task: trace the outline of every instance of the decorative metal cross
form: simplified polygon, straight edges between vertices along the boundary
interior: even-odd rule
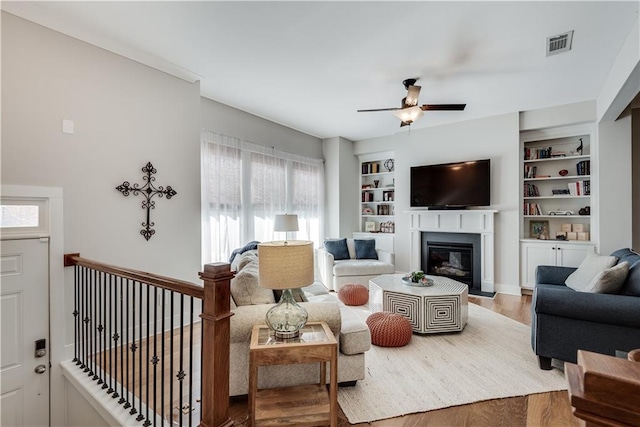
[[[162,185],[157,188],[151,183],[157,179],[153,176],[157,171],[149,161],[141,170],[147,175],[142,177],[146,182],[141,188],[138,183],[131,185],[127,180],[115,188],[127,197],[131,192],[135,196],[142,194],[145,198],[142,202],[142,208],[147,210],[146,222],[141,223],[144,228],[139,232],[147,241],[156,233],[152,228],[155,224],[150,221],[150,210],[155,208],[155,202],[151,199],[156,195],[160,197],[166,196],[167,199],[170,199],[178,193],[170,186],[167,186],[165,190]]]

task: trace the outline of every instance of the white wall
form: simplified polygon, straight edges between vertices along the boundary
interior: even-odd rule
[[[206,129],[266,146],[271,146],[283,151],[317,159],[323,158],[322,143],[320,139],[264,119],[206,98],[202,97],[200,102],[201,112],[201,126]]]
[[[496,215],[495,254],[495,287],[497,291],[519,285],[519,163],[520,159],[519,138],[519,121],[518,112],[482,119],[400,133],[390,136],[354,142],[354,150],[356,155],[380,151],[391,150],[395,151],[395,181],[396,195],[395,212],[396,231],[395,235],[396,269],[400,271],[408,271],[409,267],[409,190],[409,172],[411,166],[490,158],[491,162],[491,191],[492,207],[500,212]]]
[[[599,249],[601,254],[609,254],[617,249],[632,246],[632,160],[631,137],[631,116],[630,115],[616,121],[601,121],[598,126],[598,171],[599,227]]]

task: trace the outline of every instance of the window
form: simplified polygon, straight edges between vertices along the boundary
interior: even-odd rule
[[[299,219],[299,233],[289,234],[288,238],[314,241],[316,247],[320,244],[323,224],[323,193],[324,171],[322,160],[306,158],[208,131],[203,131],[203,250],[204,262],[227,261],[232,251],[253,240],[261,241],[282,240],[286,236],[273,232],[273,223],[276,213],[296,213]]]
[[[0,206],[0,226],[3,236],[43,236],[48,234],[48,206],[46,200],[36,199],[28,199],[3,197]]]

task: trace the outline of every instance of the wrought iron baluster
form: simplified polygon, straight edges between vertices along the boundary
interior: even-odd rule
[[[161,331],[162,335],[161,342],[161,381],[161,405],[160,403],[161,418],[164,422],[165,390],[165,360],[166,356],[165,345],[165,337],[166,333],[165,328],[165,302],[166,292],[163,288],[162,293],[162,307],[161,314],[162,318],[161,323],[162,324]]]
[[[112,310],[117,309],[116,301],[113,295],[113,275],[109,273],[109,286],[107,290],[109,297],[109,316],[108,331],[105,335],[109,344],[109,390],[106,392],[110,394],[112,398],[118,397],[118,393],[116,392],[115,379],[118,378],[118,365],[114,363],[114,354],[117,348],[112,342],[115,329],[113,323],[117,319]]]
[[[121,371],[120,380],[120,398],[118,401],[119,404],[123,404],[126,400],[124,396],[125,396],[124,387],[125,376],[124,369],[124,348],[126,344],[124,330],[124,294],[123,281],[122,277],[118,277],[118,279],[120,294],[119,300],[120,304],[120,336],[121,340],[120,349],[120,373]]]
[[[158,297],[157,293],[159,289],[154,285],[154,317],[153,315],[154,323],[154,329],[153,352],[153,356],[152,360],[153,366],[153,385],[154,383],[153,392],[153,406],[154,412],[158,413],[157,400],[157,391],[158,387],[157,380],[157,365],[159,360],[157,354],[157,325],[158,321],[157,317]]]
[[[97,271],[93,270],[91,276],[91,285],[89,289],[89,308],[88,312],[89,348],[90,360],[88,364],[89,371],[87,373],[89,377],[92,377],[94,372],[93,370],[95,366],[95,344],[94,329],[92,325],[95,323],[96,315],[96,304],[95,304],[97,288],[96,283],[96,272]]]
[[[136,329],[135,325],[136,317],[136,281],[134,281],[132,288],[132,329],[131,354],[132,361],[131,365],[132,369],[132,376],[130,384],[130,391],[132,398],[132,408],[129,413],[132,415],[137,413],[135,402],[136,402],[135,397],[135,353],[137,349],[136,338]]]
[[[87,363],[88,365],[87,355],[88,357],[88,325],[87,327],[88,320],[87,311],[88,303],[89,281],[89,276],[88,269],[84,267],[84,273],[83,289],[84,287],[83,309],[81,315],[83,333],[82,348],[83,358],[81,366],[84,372],[88,371]]]
[[[189,382],[188,380],[189,388],[189,410],[190,408],[188,419],[189,423],[188,424],[190,427],[192,424],[192,413],[194,409],[193,388],[193,325],[194,303],[194,298],[189,296],[190,302],[190,320],[189,343]]]
[[[146,398],[145,422],[143,426],[148,427],[151,423],[149,419],[150,393],[149,378],[150,380],[150,368],[149,364],[150,362],[149,358],[150,354],[150,342],[151,338],[150,333],[150,313],[151,309],[150,304],[150,290],[151,286],[148,284],[146,284],[146,293],[147,297],[146,312],[147,331],[146,338],[146,386],[145,384]]]
[[[131,284],[130,279],[126,279],[126,313],[125,318],[126,326],[125,330],[126,338],[122,346],[126,346],[126,367],[127,365],[126,374],[126,385],[127,393],[122,396],[127,400],[124,404],[124,408],[127,409],[132,406],[129,400],[130,392],[132,388],[130,378],[130,367],[131,367],[129,354],[131,353],[130,348],[129,332],[130,328],[130,308],[135,304],[130,304],[131,299],[130,297],[132,288]]]
[[[170,389],[169,410],[169,420],[170,424],[173,424],[173,404],[174,400],[173,396],[174,384],[173,376],[174,368],[174,341],[173,337],[174,323],[174,291],[170,291],[170,302],[171,306],[170,311],[170,333],[169,337],[170,347],[170,373],[169,378],[170,380],[169,385]]]
[[[94,305],[96,309],[96,340],[94,341],[95,349],[93,356],[94,364],[94,371],[95,373],[93,379],[97,381],[98,384],[102,384],[103,380],[102,373],[105,369],[104,358],[105,350],[103,330],[104,330],[105,319],[105,306],[104,291],[103,287],[98,284],[96,290],[95,304]],[[100,283],[104,273],[96,272],[93,273],[98,277],[98,283]],[[98,375],[97,365],[101,365],[100,374]],[[102,352],[100,352],[100,344],[102,344]]]
[[[143,386],[143,356],[142,352],[143,344],[142,332],[143,320],[143,299],[144,295],[142,287],[143,283],[138,281],[140,290],[139,307],[139,349],[139,391],[138,395],[139,401],[139,413],[135,420],[140,421],[144,419],[144,415],[142,413]]]
[[[76,362],[77,366],[79,359],[78,326],[79,306],[78,308],[79,292],[79,284],[80,280],[79,276],[79,266],[75,265],[74,268],[74,309],[73,313],[74,319],[74,355],[73,362]]]
[[[184,370],[184,306],[184,294],[180,294],[180,329],[179,352],[179,361],[180,369],[177,377],[179,381],[179,409],[181,410],[183,407],[183,380],[185,375]],[[182,413],[180,413],[180,420],[179,425],[182,427],[183,421]]]

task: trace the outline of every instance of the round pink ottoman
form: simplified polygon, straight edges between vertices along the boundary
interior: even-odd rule
[[[360,284],[344,284],[338,291],[338,297],[345,305],[352,306],[358,306],[366,304],[368,301],[369,296],[368,289],[364,286]]]
[[[401,315],[389,312],[377,312],[370,315],[366,321],[371,333],[371,340],[374,345],[385,347],[399,347],[407,345],[410,341],[412,336],[412,328],[408,319]]]

